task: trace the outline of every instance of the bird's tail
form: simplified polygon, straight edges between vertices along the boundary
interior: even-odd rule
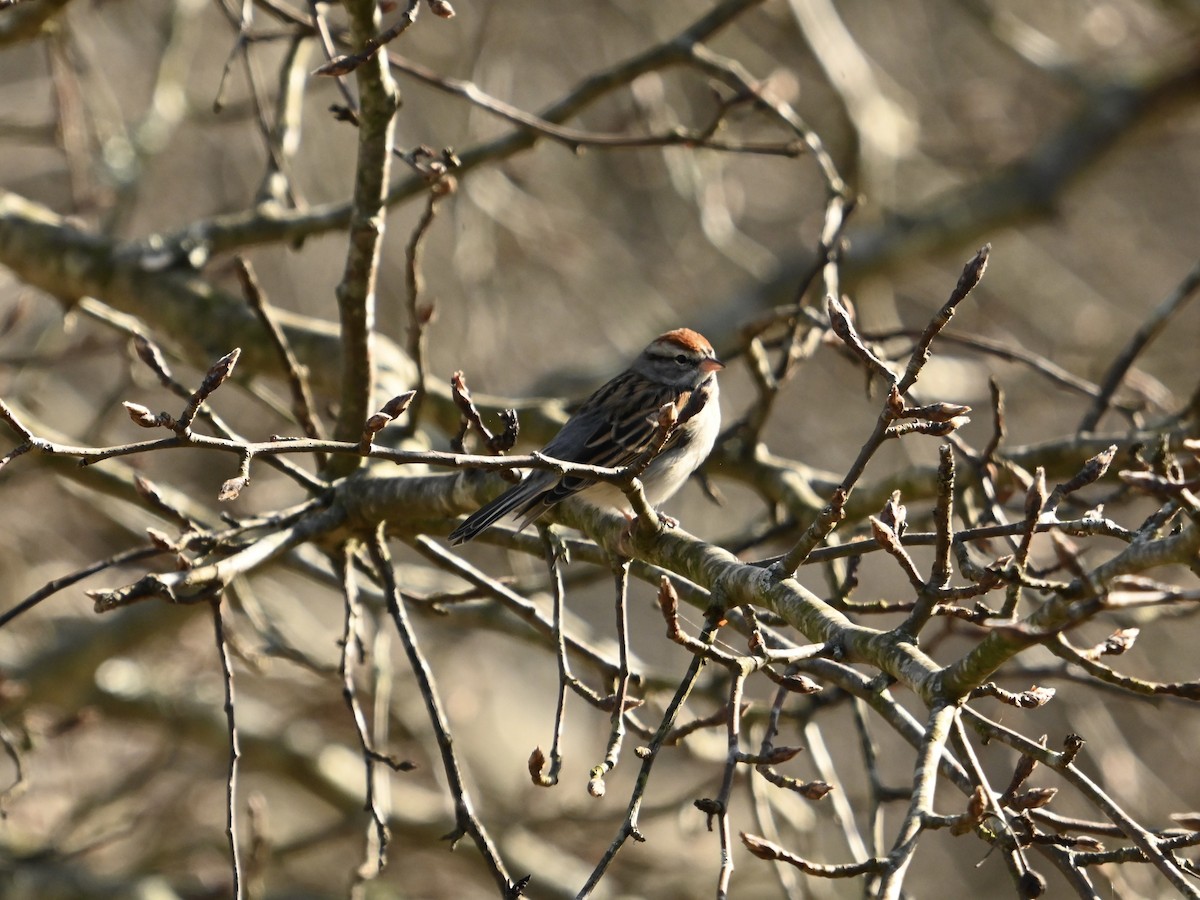
[[[515,512],[523,512],[543,486],[534,484],[532,476],[521,483],[513,486],[469,516],[449,535],[449,541],[453,546],[471,540],[507,514]]]

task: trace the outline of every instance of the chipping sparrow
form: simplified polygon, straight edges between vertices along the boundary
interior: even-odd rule
[[[674,494],[711,453],[720,425],[716,372],[724,367],[707,339],[693,330],[681,328],[663,334],[650,344],[629,368],[592,394],[541,451],[553,459],[612,468],[632,463],[653,441],[658,430],[659,409],[669,402],[676,408],[676,424],[664,447],[640,476],[648,501],[655,506]],[[550,470],[537,470],[471,515],[449,535],[452,545],[466,542],[509,513],[521,516],[521,529],[559,502],[586,489],[585,499],[596,505],[629,508],[624,494],[617,487],[576,476],[559,477]]]

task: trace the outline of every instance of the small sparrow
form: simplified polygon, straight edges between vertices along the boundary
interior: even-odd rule
[[[590,396],[540,452],[545,456],[563,461],[613,468],[630,464],[652,444],[657,434],[660,408],[669,403],[675,407],[676,423],[663,448],[640,476],[648,501],[655,506],[674,494],[710,454],[720,427],[716,372],[724,367],[707,339],[691,329],[680,328],[665,333],[652,342],[630,366]],[[628,507],[624,494],[615,486],[576,476],[561,477],[549,470],[537,470],[471,515],[449,535],[452,545],[468,541],[509,513],[521,516],[521,529],[564,499],[586,489],[585,500],[600,506]]]

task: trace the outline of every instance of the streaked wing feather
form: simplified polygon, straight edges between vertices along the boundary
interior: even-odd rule
[[[599,467],[616,468],[630,463],[649,447],[657,431],[656,412],[664,403],[680,401],[680,392],[668,386],[654,386],[651,403],[647,398],[645,385],[640,377],[627,372],[610,381],[591,396],[580,408],[575,416],[577,427],[571,435],[561,432],[547,444],[543,452],[550,457]],[[589,479],[567,476],[538,499],[548,508],[594,483]],[[616,396],[625,401],[615,406],[611,403]]]

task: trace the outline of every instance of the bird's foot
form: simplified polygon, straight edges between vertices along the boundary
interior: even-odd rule
[[[632,547],[632,539],[636,529],[643,526],[638,516],[625,510],[624,514],[626,521],[619,538],[619,547]],[[675,518],[655,510],[655,520],[645,524],[656,533],[663,530],[669,530],[678,527],[680,521]]]

